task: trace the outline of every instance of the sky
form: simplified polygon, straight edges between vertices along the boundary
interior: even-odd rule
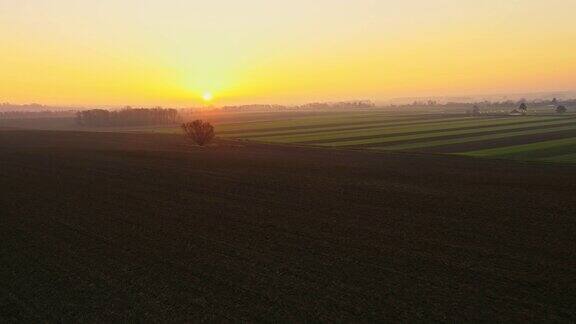
[[[179,107],[196,106],[211,96],[214,104],[274,103],[287,104],[309,102],[365,99],[384,100],[397,97],[461,95],[576,90],[576,0],[489,0],[473,1],[451,0],[204,0],[0,0],[0,102],[88,106],[157,105]]]

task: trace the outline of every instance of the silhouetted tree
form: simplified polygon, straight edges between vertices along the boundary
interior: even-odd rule
[[[215,135],[214,127],[210,123],[200,120],[195,120],[195,121],[182,124],[182,128],[184,131],[186,136],[195,142],[198,146],[203,146],[209,143],[214,139]]]
[[[527,108],[528,108],[525,102],[522,102],[520,105],[518,110],[523,114],[526,114],[527,112]]]
[[[561,114],[565,113],[567,112],[567,108],[563,105],[559,105],[556,109],[556,113]]]

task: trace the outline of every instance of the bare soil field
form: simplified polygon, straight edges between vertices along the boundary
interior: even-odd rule
[[[205,148],[193,147],[178,135],[0,130],[0,322],[67,322],[326,321],[432,321],[451,322],[474,321],[576,321],[576,196],[576,167],[400,152],[372,152],[222,141]]]

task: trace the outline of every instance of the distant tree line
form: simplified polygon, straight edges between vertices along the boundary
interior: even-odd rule
[[[507,108],[514,107],[518,108],[520,104],[524,103],[533,106],[549,106],[554,107],[559,105],[570,106],[576,106],[576,99],[562,100],[555,99],[549,100],[535,100],[529,101],[525,99],[520,100],[492,101],[464,102],[466,101],[458,102],[440,102],[429,100],[431,101],[415,101],[409,104],[391,104],[390,107],[404,108],[423,107],[427,107],[431,106],[448,108],[452,107],[456,108],[480,106],[488,108]]]
[[[65,110],[61,111],[57,110],[48,110],[44,111],[0,111],[0,119],[29,119],[52,118],[68,118],[72,117],[76,114],[76,110]]]
[[[6,102],[0,103],[0,119],[26,119],[49,118],[57,118],[72,117],[77,113],[77,109],[70,107],[64,107],[48,106],[34,103],[21,105],[17,104],[13,104]]]
[[[178,111],[175,109],[166,109],[158,107],[150,109],[144,108],[134,108],[129,107],[119,110],[111,110],[97,109],[81,111],[77,113],[76,120],[79,125],[88,126],[104,127],[107,126],[135,126],[158,125],[163,125],[174,124],[178,122]]]
[[[303,105],[299,106],[299,108],[305,110],[310,109],[315,110],[330,109],[328,110],[339,109],[355,109],[372,108],[376,106],[372,101],[364,100],[354,101],[332,102],[324,103],[325,102],[315,103],[310,103]]]
[[[241,105],[225,106],[217,110],[225,112],[244,112],[248,111],[255,112],[263,112],[280,111],[291,110],[291,107],[282,105],[270,104],[253,104],[249,105]]]
[[[0,103],[0,110],[7,111],[36,111],[59,110],[69,110],[72,108],[56,107],[52,107],[39,104],[36,103],[19,105],[17,104],[13,104],[6,102],[2,103]]]
[[[355,109],[372,108],[376,106],[373,102],[366,100],[359,100],[355,101],[329,102],[317,102],[300,105],[275,105],[265,104],[247,105],[225,106],[218,110],[225,112],[245,112],[249,111],[254,112],[260,111],[264,112],[283,111],[299,111],[322,110],[351,109]]]
[[[391,104],[386,107],[395,109],[399,111],[410,109],[411,110],[436,111],[444,113],[448,112],[457,113],[464,109],[467,114],[471,116],[494,115],[501,115],[505,114],[516,115],[526,115],[530,112],[535,113],[553,113],[562,114],[572,112],[576,112],[576,99],[560,99],[555,98],[551,99],[540,99],[530,100],[522,99],[518,100],[492,101],[462,102],[439,102],[431,100],[427,101],[415,101],[410,104]]]

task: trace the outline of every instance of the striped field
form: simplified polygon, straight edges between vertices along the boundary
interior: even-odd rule
[[[252,119],[246,117],[242,121],[217,123],[218,134],[223,137],[275,143],[283,143],[340,148],[360,148],[370,150],[391,150],[436,153],[458,154],[479,157],[528,160],[568,163],[576,163],[576,115],[572,114],[561,115],[499,116],[469,117],[462,114],[402,114],[377,111],[373,112],[331,113],[309,115],[301,114],[286,115],[279,119],[272,114],[259,116]]]

